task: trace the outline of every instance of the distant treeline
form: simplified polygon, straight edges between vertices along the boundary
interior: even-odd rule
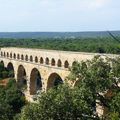
[[[0,41],[0,47],[19,47],[32,48],[49,49],[55,50],[72,51],[89,52],[106,53],[110,53],[119,54],[120,52],[120,41],[119,43],[120,37],[116,38],[118,39],[116,40],[111,37],[99,37],[97,38],[68,38],[64,39],[58,38],[48,38],[32,39],[9,39],[1,38]]]

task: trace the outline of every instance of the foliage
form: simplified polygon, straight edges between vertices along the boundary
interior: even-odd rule
[[[106,59],[99,57],[101,56],[95,56],[94,59],[79,63],[77,61],[71,69],[71,73],[68,79],[71,79],[72,77],[72,81],[74,78],[74,82],[79,81],[80,81],[78,85],[79,87],[83,87],[83,86],[91,91],[93,95],[94,101],[95,102],[94,105],[99,104],[101,107],[102,105],[104,109],[107,110],[105,114],[107,114],[109,116],[114,116],[117,114],[120,117],[120,96],[120,85],[119,87],[120,79],[120,58],[111,59],[109,58],[104,58]],[[114,115],[110,115],[114,113],[115,113]],[[112,119],[111,117],[110,119]],[[103,117],[104,119],[104,116]]]
[[[0,77],[1,81],[2,79],[10,77],[13,78],[14,74],[14,71],[11,71],[4,67],[4,63],[1,62],[0,65]]]
[[[56,89],[51,89],[46,93],[42,93],[42,94],[39,99],[39,102],[34,104],[30,104],[30,105],[24,107],[20,116],[21,116],[20,120],[56,120],[54,119],[61,120],[65,120],[69,118],[70,120],[74,120],[79,119],[83,120],[87,119],[92,120],[94,119],[97,120],[98,118],[94,112],[94,110],[92,106],[91,105],[93,102],[93,97],[91,93],[91,92],[86,89],[82,88],[71,88],[67,85],[61,85]]]
[[[14,79],[13,81],[12,78],[6,87],[0,87],[0,119],[3,120],[11,120],[13,119],[13,115],[14,116],[21,111],[21,109],[25,104],[25,98],[21,92],[21,91],[17,89],[16,83]]]
[[[56,50],[73,51],[90,52],[105,53],[110,53],[119,54],[120,52],[120,43],[117,41],[113,40],[113,38],[109,37],[99,37],[95,38],[47,38],[31,39],[2,39],[1,37],[0,42],[0,47],[20,47],[33,48],[50,49]]]

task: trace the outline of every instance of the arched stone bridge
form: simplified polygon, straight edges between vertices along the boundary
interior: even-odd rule
[[[50,88],[58,84],[59,83],[64,82],[65,79],[68,75],[70,71],[69,72],[69,67],[71,67],[75,60],[76,61],[86,61],[87,59],[91,59],[96,55],[98,55],[97,53],[92,53],[74,52],[63,51],[47,50],[35,49],[17,48],[10,47],[6,48],[1,48],[0,51],[0,61],[3,62],[5,67],[9,70],[13,70],[14,72],[14,76],[17,81],[19,87],[20,87],[25,84],[26,84],[28,94],[31,95],[32,95],[36,94],[37,90],[40,90],[45,91]],[[115,57],[117,55],[102,54],[98,54],[100,55],[103,56]]]

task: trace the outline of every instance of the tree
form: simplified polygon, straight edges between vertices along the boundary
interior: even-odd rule
[[[61,85],[56,89],[51,89],[46,93],[42,93],[42,94],[39,99],[38,103],[28,104],[30,105],[25,106],[23,110],[22,111],[21,115],[20,120],[50,120],[56,120],[54,119],[61,120],[65,120],[69,118],[71,120],[76,120],[78,119],[83,120],[87,119],[91,120],[95,119],[96,120],[98,119],[98,117],[94,111],[93,107],[91,105],[93,102],[93,97],[90,91],[88,91],[88,89],[81,88],[75,87],[77,88],[71,88],[67,85]]]
[[[119,113],[117,114],[120,118],[120,110],[118,109],[120,105],[119,96],[120,86],[119,88],[120,78],[120,58],[113,58],[115,59],[105,58],[106,59],[99,57],[101,56],[96,56],[91,60],[87,60],[89,61],[78,63],[77,61],[71,69],[71,73],[68,79],[71,79],[75,81],[73,82],[77,82],[79,83],[78,86],[80,87],[84,87],[88,89],[91,91],[94,99],[94,104],[92,105],[96,107],[96,104],[98,104],[104,108],[104,114],[102,115],[109,115],[110,117],[110,113],[114,112],[115,113]],[[79,81],[81,82],[78,82]],[[103,117],[104,119],[104,116]]]
[[[18,113],[20,113],[21,109],[25,104],[26,103],[25,98],[22,93],[18,88],[17,90],[17,86],[15,80],[11,79],[6,87],[0,87],[0,119],[3,120],[12,120],[14,116]]]

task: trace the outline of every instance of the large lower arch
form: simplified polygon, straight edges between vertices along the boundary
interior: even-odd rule
[[[9,73],[9,77],[14,77],[15,76],[14,73],[14,68],[12,63],[10,61],[7,66],[7,69]]]
[[[17,72],[17,82],[18,88],[26,90],[24,89],[27,89],[27,78],[25,69],[23,65],[19,65]]]
[[[39,69],[33,68],[30,75],[30,95],[35,95],[37,92],[37,90],[42,90],[42,85],[41,76],[38,70]]]
[[[54,88],[52,87],[57,87],[58,85],[63,84],[63,81],[61,77],[56,73],[53,73],[49,76],[47,84],[47,89]]]
[[[0,65],[3,69],[5,66],[4,65],[4,61],[0,61]]]

